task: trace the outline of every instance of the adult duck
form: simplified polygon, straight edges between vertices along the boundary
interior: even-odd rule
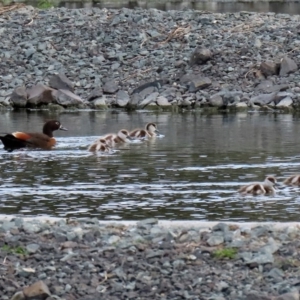
[[[11,152],[17,149],[26,148],[24,147],[33,148],[38,148],[46,150],[52,149],[56,144],[56,140],[53,136],[53,131],[62,130],[66,131],[67,129],[61,125],[60,121],[54,120],[49,120],[44,124],[42,133],[28,132],[23,132],[19,131],[8,134],[4,136],[0,136],[0,139],[2,142],[6,151]]]

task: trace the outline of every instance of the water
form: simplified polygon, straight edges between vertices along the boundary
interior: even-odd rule
[[[243,184],[254,181],[262,181],[267,174],[276,175],[280,182],[287,176],[300,171],[299,137],[300,127],[300,115],[265,113],[206,114],[199,112],[169,113],[156,113],[144,111],[132,113],[109,111],[105,112],[87,111],[63,113],[57,115],[45,112],[7,112],[0,112],[0,131],[4,133],[22,129],[26,131],[40,131],[45,119],[58,118],[69,131],[65,132],[54,132],[58,142],[56,149],[49,151],[28,150],[9,153],[0,148],[1,181],[0,190],[0,214],[12,214],[32,216],[85,217],[96,217],[106,220],[128,220],[155,217],[162,219],[263,221],[299,221],[300,189],[282,186],[275,196],[242,197],[235,191]],[[122,128],[132,129],[136,127],[144,126],[148,122],[156,122],[160,131],[165,136],[149,141],[124,145],[112,155],[101,156],[90,153],[86,150],[88,145],[102,134],[116,131]]]
[[[65,1],[55,0],[57,2],[59,7],[76,8],[88,8],[92,7],[107,8],[112,8],[119,9],[123,7],[133,9],[139,7],[145,9],[154,8],[165,11],[172,10],[177,10],[192,9],[217,13],[232,13],[241,11],[260,12],[265,12],[284,13],[293,15],[296,14],[300,14],[300,7],[299,2],[295,1],[284,2],[282,1],[273,1],[269,2],[265,1],[251,2],[244,2],[234,1],[230,2],[210,1],[203,2],[201,1],[182,1],[178,0],[166,1],[135,1],[131,0],[93,1],[79,1],[69,0]],[[28,4],[39,7],[43,1],[49,1],[50,3],[54,0],[23,0]]]

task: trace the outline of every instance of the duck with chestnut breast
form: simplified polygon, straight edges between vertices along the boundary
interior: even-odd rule
[[[147,123],[144,130],[139,128],[135,129],[130,132],[130,136],[137,139],[144,139],[153,137],[158,135],[159,134],[159,130],[157,129],[157,125],[154,123]]]
[[[284,184],[294,186],[300,186],[300,174],[294,174],[283,181]]]
[[[275,177],[271,176],[267,176],[264,181],[265,182],[259,183],[252,183],[244,186],[239,189],[238,192],[244,195],[248,194],[257,195],[273,194],[276,192],[275,187],[277,185],[277,181]]]
[[[61,125],[60,121],[54,120],[49,120],[44,124],[42,133],[23,132],[19,131],[8,134],[4,136],[0,136],[0,139],[2,142],[6,151],[11,152],[15,150],[27,147],[30,148],[40,148],[45,150],[49,150],[53,148],[56,144],[56,140],[53,136],[53,131],[62,130],[66,131],[67,129]]]
[[[100,138],[94,142],[88,147],[88,151],[93,152],[111,153],[112,152],[112,148],[109,142],[102,138]]]

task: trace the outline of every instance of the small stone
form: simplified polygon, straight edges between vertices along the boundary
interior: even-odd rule
[[[216,246],[221,244],[224,243],[224,237],[221,235],[212,235],[208,238],[207,243],[210,246]]]
[[[40,246],[41,245],[35,244],[30,244],[26,246],[27,251],[30,253],[35,253],[39,250]]]
[[[206,48],[199,48],[199,47],[195,49],[190,58],[190,63],[189,61],[190,66],[192,66],[196,64],[203,64],[205,63],[212,58],[212,54],[210,50]]]
[[[49,82],[49,86],[53,88],[54,89],[61,90],[59,89],[66,90],[73,92],[74,88],[74,86],[72,82],[67,78],[65,74],[61,73],[54,75],[50,78]]]
[[[281,62],[280,67],[280,71],[279,75],[281,76],[285,76],[286,75],[297,71],[298,69],[297,65],[294,60],[293,60],[288,57],[284,57]]]
[[[111,244],[116,244],[118,241],[119,243],[120,237],[116,235],[111,235],[113,236],[110,236],[107,242],[108,244],[113,245]]]

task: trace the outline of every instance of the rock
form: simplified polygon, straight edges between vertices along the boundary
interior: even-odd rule
[[[107,80],[104,85],[103,88],[103,92],[109,94],[113,94],[117,92],[119,88],[116,82],[114,81],[116,80]]]
[[[10,300],[26,300],[25,296],[23,292],[17,292],[17,294],[16,292]]]
[[[207,77],[202,77],[204,78],[199,77],[201,78],[194,79],[190,82],[189,91],[193,93],[199,90],[204,89],[211,85],[212,84],[211,80]]]
[[[119,90],[116,95],[116,106],[121,107],[126,107],[130,100],[130,98],[127,92],[123,90]]]
[[[255,291],[248,293],[245,299],[246,300],[273,300],[273,297],[271,296],[266,295],[265,293],[260,293]]]
[[[42,281],[39,281],[29,286],[24,288],[23,290],[24,296],[25,294],[26,299],[30,300],[31,299],[39,299],[43,300],[50,296],[51,296],[51,294],[46,284]]]
[[[161,80],[157,80],[152,82],[148,82],[146,83],[141,85],[132,91],[132,95],[138,93],[142,95],[142,92],[147,89],[147,90],[151,90],[151,92],[156,91],[162,87],[163,83],[163,81]]]
[[[143,100],[139,103],[138,102],[138,106],[139,108],[143,108],[145,107],[151,103],[157,102],[156,101],[156,100],[159,94],[158,92],[154,92],[149,95]]]
[[[263,75],[267,76],[278,75],[279,71],[279,65],[272,61],[264,61],[266,62],[262,62],[260,66],[260,69]]]
[[[295,291],[288,293],[283,294],[279,296],[273,298],[272,300],[299,300],[299,294],[298,290],[295,290]]]
[[[52,103],[54,99],[52,93],[53,89],[46,86],[40,83],[36,85],[27,90],[28,98],[27,103],[34,106],[38,106],[44,104]]]
[[[209,104],[214,107],[223,107],[224,105],[223,99],[221,95],[217,94],[215,94],[211,96],[209,100]]]
[[[298,69],[297,65],[294,60],[293,60],[288,57],[284,57],[281,62],[280,67],[280,71],[279,75],[281,76],[285,76],[286,75],[297,71]]]
[[[277,107],[291,107],[293,105],[293,101],[292,98],[288,97],[285,98],[281,100],[280,101],[276,106]]]
[[[16,88],[15,89],[12,93],[10,97],[10,101],[11,101],[13,107],[20,108],[25,108],[27,104],[27,93],[26,88],[25,86],[21,86]]]
[[[49,86],[57,90],[67,90],[73,92],[74,90],[74,86],[72,82],[62,73],[58,73],[60,74],[53,75],[50,79],[49,82]]]
[[[106,96],[104,94],[103,96],[95,99],[91,102],[92,107],[97,109],[106,108],[107,108],[106,100]]]
[[[94,88],[87,99],[89,101],[91,101],[97,98],[101,98],[103,94],[103,91],[101,87],[98,87]]]
[[[28,251],[28,253],[32,254],[30,253],[35,253],[39,250],[40,246],[41,245],[35,244],[30,244],[26,246],[26,250]]]
[[[68,90],[63,90],[61,89],[57,91],[52,91],[52,94],[56,102],[62,106],[67,107],[73,107],[71,106],[77,107],[83,104],[83,100],[78,96],[74,94],[70,91]]]
[[[253,97],[250,99],[251,103],[259,105],[264,105],[269,104],[274,101],[275,101],[276,97],[276,93],[272,93],[270,94],[261,94],[257,96]]]
[[[191,67],[192,66],[196,64],[198,64],[200,65],[205,63],[212,58],[212,54],[210,50],[206,48],[201,48],[199,47],[195,49],[190,58],[190,59],[189,63]]]
[[[224,236],[222,235],[212,235],[208,238],[207,243],[210,246],[216,246],[221,244],[224,243]]]
[[[168,100],[168,99],[163,96],[158,96],[156,100],[157,105],[162,107],[171,106],[171,104]]]

